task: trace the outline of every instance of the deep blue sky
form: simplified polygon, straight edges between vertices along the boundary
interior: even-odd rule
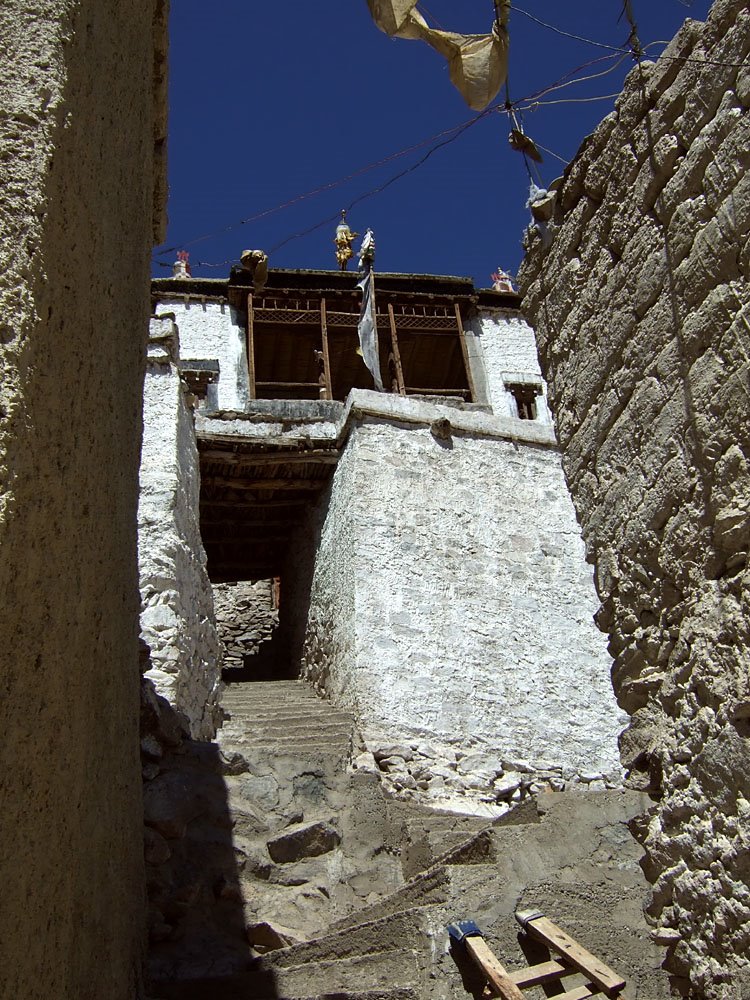
[[[314,3],[237,0],[172,0],[169,160],[170,185],[168,247],[188,248],[194,275],[224,277],[244,248],[271,250],[271,267],[335,268],[332,239],[335,221],[274,251],[280,242],[320,222],[420,159],[434,142],[325,192],[209,239],[196,240],[332,182],[474,117],[450,83],[444,61],[423,43],[388,38],[372,24],[365,0],[318,0]],[[428,159],[422,166],[351,210],[350,223],[359,233],[369,226],[376,232],[378,270],[467,275],[485,287],[498,264],[515,274],[521,259],[521,234],[527,220],[528,179],[521,155],[508,148],[508,117],[493,111]],[[533,22],[517,8],[511,16],[510,97],[515,101],[541,90],[587,62],[615,55],[579,71],[578,77],[611,69],[618,57],[609,50],[562,36]],[[625,43],[628,33],[620,0],[523,0],[522,9],[567,31],[616,47]],[[612,99],[548,105],[524,113],[524,128],[531,137],[566,160],[573,156],[581,141],[612,108]],[[710,0],[632,0],[643,43],[670,39],[686,16],[705,19]],[[492,0],[430,0],[419,8],[439,26],[460,31],[488,31],[492,20]],[[616,94],[632,62],[627,58],[607,75],[550,93],[543,101]],[[561,173],[564,165],[546,153],[540,176],[545,184]],[[175,253],[158,250],[156,259],[170,263]],[[155,264],[155,277],[171,273]]]

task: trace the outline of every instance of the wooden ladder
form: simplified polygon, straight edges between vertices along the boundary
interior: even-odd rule
[[[548,961],[514,971],[507,971],[488,946],[477,926],[471,920],[449,926],[449,932],[453,940],[461,943],[468,954],[487,980],[488,995],[499,997],[503,1000],[524,1000],[522,991],[541,985],[560,981],[570,976],[583,974],[589,980],[586,984],[555,995],[553,1000],[584,1000],[591,997],[603,996],[615,1000],[629,1000],[624,992],[626,980],[589,952],[539,911],[518,911],[515,916],[528,936],[545,945],[555,955]]]

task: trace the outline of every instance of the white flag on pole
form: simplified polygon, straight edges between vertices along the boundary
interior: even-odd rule
[[[365,271],[357,286],[362,290],[362,302],[358,328],[358,334],[362,356],[366,366],[372,375],[377,391],[384,391],[380,368],[374,292],[373,260],[374,256],[374,239],[372,231],[368,229],[364,237],[360,253],[360,268]]]

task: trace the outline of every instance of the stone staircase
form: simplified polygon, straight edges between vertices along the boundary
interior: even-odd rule
[[[272,682],[230,687],[223,702],[230,716],[220,734],[235,850],[237,900],[244,926],[267,925],[279,937],[265,954],[243,944],[225,963],[183,964],[176,975],[163,966],[152,987],[153,996],[169,1000],[449,1000],[481,995],[481,985],[450,951],[445,926],[456,919],[475,918],[500,959],[512,969],[546,957],[521,951],[513,914],[519,908],[540,908],[629,980],[629,1000],[665,1000],[670,996],[668,980],[659,967],[662,951],[651,942],[641,911],[647,888],[638,864],[640,852],[628,829],[629,821],[648,806],[644,795],[622,791],[548,794],[488,825],[472,817],[440,813],[385,797],[376,771],[350,767],[359,749],[352,717],[334,709],[299,682]],[[284,861],[272,861],[278,841],[285,845]],[[321,824],[332,833],[329,840],[310,829]],[[545,995],[531,990],[529,1000]]]
[[[312,751],[327,755],[336,760],[351,754],[354,737],[354,717],[349,713],[341,712],[317,696],[311,687],[298,680],[231,684],[226,687],[222,699],[222,707],[229,716],[219,732],[218,741],[223,750],[242,752],[267,749],[275,754],[299,754],[306,757]]]

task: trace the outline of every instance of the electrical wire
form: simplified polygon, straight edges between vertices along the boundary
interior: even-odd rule
[[[615,46],[566,31],[548,22],[544,21],[520,7],[514,4],[513,10],[523,14],[536,23],[562,36],[577,40],[591,45],[627,55],[633,55],[633,49],[627,44],[620,46]],[[677,61],[702,65],[712,65],[727,68],[746,68],[750,66],[750,61],[738,62],[730,62],[706,59],[697,59],[687,56],[658,56],[669,61]],[[656,44],[670,44],[666,42],[653,42],[641,49],[642,52]]]
[[[570,160],[563,157],[539,143],[538,141],[534,140],[535,146],[539,149],[551,156],[563,164],[567,166],[569,164]]]
[[[274,214],[305,200],[340,186],[364,174],[417,150],[434,141],[459,130],[474,122],[475,118],[466,121],[402,149],[360,168],[345,176],[327,183],[263,211],[217,230],[157,251],[155,256],[162,257],[198,243],[221,235]]]
[[[534,15],[520,7],[514,4],[512,9],[527,17],[534,22],[563,36],[595,46],[613,51],[627,54],[630,50],[625,46],[616,46],[601,42],[579,35],[566,31],[540,19]]]
[[[568,79],[570,73],[555,83],[523,99],[526,102],[528,102],[573,85],[574,84],[600,78],[618,69],[622,62],[628,58],[629,53],[625,53],[619,56],[615,53],[593,60],[589,63],[577,68],[580,69],[605,60],[618,59],[613,65],[598,73],[591,74],[581,77],[576,77],[572,79]],[[577,72],[577,70],[571,72]]]
[[[576,104],[591,103],[606,100],[612,100],[620,96],[621,90],[611,94],[594,96],[583,98],[564,98],[551,100],[535,101],[516,109],[522,112],[529,111],[534,111],[541,107],[564,104]]]
[[[404,170],[394,175],[382,184],[360,195],[351,201],[346,208],[347,213],[356,205],[367,199],[381,193],[397,181],[420,167],[439,149],[453,142],[465,133],[468,129],[491,113],[496,110],[496,106],[490,106],[459,127],[453,135],[431,147],[421,159]],[[277,244],[268,251],[269,255],[277,251],[295,239],[308,235],[339,217],[339,212],[336,215],[328,218],[310,228],[294,234]]]
[[[491,112],[507,113],[512,119],[514,111],[520,114],[551,105],[588,103],[615,99],[620,93],[577,98],[561,98],[546,100],[540,99],[572,85],[600,78],[617,70],[625,59],[632,55],[639,62],[646,50],[654,46],[670,44],[661,40],[648,43],[645,47],[633,44],[633,17],[628,0],[624,0],[621,15],[627,15],[631,29],[628,46],[617,47],[565,31],[514,5],[514,9],[557,34],[609,50],[608,54],[583,64],[567,73],[557,81],[511,104],[506,84],[506,100],[504,105],[498,104],[492,105],[469,120],[364,166],[347,175],[216,231],[159,251],[156,256],[163,257],[180,249],[215,237],[271,215],[305,200],[334,189],[370,171],[417,150],[438,139],[447,138],[433,146],[415,163],[391,177],[385,182],[358,196],[350,202],[347,211],[356,205],[384,191],[400,179],[419,168],[439,149],[457,139],[472,126]],[[292,241],[308,235],[337,220],[340,214],[336,212],[312,226],[295,233],[276,244],[268,251],[271,255]],[[676,56],[662,56],[657,57],[669,60],[730,67],[747,67],[750,63],[729,63]],[[574,75],[581,70],[611,59],[618,60],[603,71],[580,77]],[[222,267],[235,262],[231,260],[218,263],[196,261],[196,265],[204,267]],[[570,162],[537,142],[536,146],[564,164]],[[524,153],[523,158],[529,178],[533,180],[528,159]],[[172,265],[155,259],[157,266],[168,267]]]
[[[390,177],[387,181],[359,195],[351,201],[346,208],[347,213],[356,205],[367,199],[381,193],[401,178],[421,167],[437,150],[453,142],[479,121],[500,109],[500,105],[492,105],[458,126],[437,135],[442,136],[448,134],[448,137],[432,146],[421,158],[407,168]],[[292,234],[273,246],[268,251],[269,257],[290,242],[308,235],[340,219],[340,212],[338,211],[311,226]],[[214,268],[236,263],[232,260],[217,262],[195,261],[193,265]],[[397,155],[402,155],[424,145],[423,142],[381,161],[376,165],[381,165]],[[227,227],[214,235],[220,235],[238,225]],[[168,263],[156,260],[157,266],[170,267]],[[336,184],[324,185],[320,190],[327,190]],[[164,256],[169,250],[160,251],[159,256]],[[301,199],[297,198],[290,200],[289,205]],[[193,245],[197,239],[181,246]],[[356,176],[364,172],[361,170],[350,176]]]

